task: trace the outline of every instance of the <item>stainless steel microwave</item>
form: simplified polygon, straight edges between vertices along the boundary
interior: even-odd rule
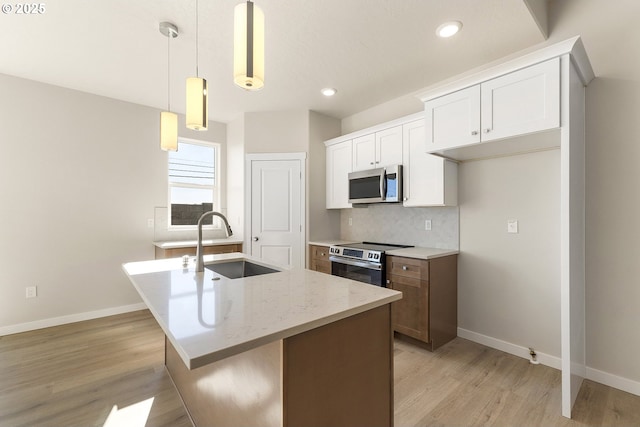
[[[396,202],[402,201],[402,190],[403,186],[402,171],[402,165],[387,166],[387,167],[349,173],[348,177],[349,183],[349,203],[356,204]]]

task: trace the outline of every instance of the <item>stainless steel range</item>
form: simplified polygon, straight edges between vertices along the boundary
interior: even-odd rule
[[[331,274],[355,280],[382,287],[386,287],[386,265],[385,252],[394,249],[410,247],[410,246],[368,242],[340,245],[331,245],[329,251],[330,255],[329,259],[331,263]]]

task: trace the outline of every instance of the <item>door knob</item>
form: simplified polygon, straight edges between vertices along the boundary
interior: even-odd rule
[[[259,241],[259,238],[257,237],[253,237],[253,241],[255,242]]]

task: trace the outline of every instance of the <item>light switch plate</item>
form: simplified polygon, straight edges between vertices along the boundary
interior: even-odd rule
[[[430,231],[432,228],[432,223],[430,219],[426,219],[425,222],[425,230]]]
[[[518,221],[516,220],[508,220],[507,223],[507,232],[510,233],[518,233]]]

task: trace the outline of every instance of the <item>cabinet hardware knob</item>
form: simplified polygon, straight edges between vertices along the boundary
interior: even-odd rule
[[[373,165],[374,163],[375,162],[370,162],[370,165]]]
[[[258,237],[253,237],[253,241],[257,241],[255,242],[259,241],[259,238]]]
[[[325,256],[325,253],[323,252],[322,251],[321,256]]]
[[[478,131],[473,131],[472,130],[471,135],[475,135],[474,136],[478,134]]]
[[[490,128],[486,128],[485,130],[484,128],[484,133],[488,133],[492,130]]]
[[[408,269],[407,266],[402,266],[402,270],[406,271]]]

